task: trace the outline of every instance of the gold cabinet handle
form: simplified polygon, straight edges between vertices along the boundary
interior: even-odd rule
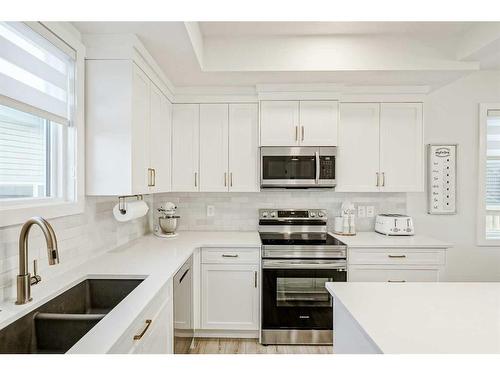
[[[304,127],[303,125],[301,128],[301,140],[304,141],[304,136],[305,132]]]
[[[385,172],[382,172],[382,185],[380,186],[384,187],[385,185]]]
[[[152,180],[152,168],[148,168],[148,187],[150,187],[154,186]]]
[[[138,335],[136,335],[132,338],[135,340],[139,340],[142,339],[142,338],[149,328],[153,320],[149,319],[145,321],[146,325],[142,332]]]
[[[391,258],[406,258],[406,255],[393,255],[389,254],[388,257]]]
[[[254,287],[257,288],[258,286],[258,275],[257,271],[254,271]]]
[[[402,283],[406,282],[406,280],[388,280],[389,283]]]
[[[379,172],[376,172],[376,185],[377,187],[381,186],[379,184]]]
[[[295,126],[295,138],[296,142],[298,142],[298,138],[299,128],[298,126]]]
[[[155,168],[152,168],[152,186],[155,186],[156,184],[156,172]]]
[[[222,257],[229,258],[236,258],[240,255],[236,254],[222,254]]]
[[[197,172],[194,172],[194,186],[197,187]]]
[[[227,184],[227,172],[224,172],[224,185],[226,188]]]
[[[233,185],[233,174],[234,173],[230,172],[230,187],[234,186]]]

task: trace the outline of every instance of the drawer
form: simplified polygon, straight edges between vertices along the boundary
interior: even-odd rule
[[[201,248],[201,263],[206,264],[222,263],[231,264],[259,264],[260,258],[260,249],[256,248]]]
[[[353,267],[348,267],[348,281],[353,282],[434,282],[439,281],[440,268],[401,268],[373,267],[369,268]]]
[[[348,264],[359,265],[369,265],[373,264],[388,265],[444,265],[445,261],[445,250],[439,249],[349,249],[348,260]]]

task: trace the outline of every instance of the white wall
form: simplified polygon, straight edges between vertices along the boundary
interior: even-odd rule
[[[427,215],[426,194],[422,193],[407,194],[407,212],[415,218],[416,231],[453,243],[455,247],[448,251],[447,260],[446,279],[452,281],[500,281],[500,247],[477,247],[476,240],[477,176],[478,172],[478,105],[482,102],[500,102],[500,71],[485,71],[472,74],[431,93],[425,105],[425,144],[442,142],[458,144],[458,164],[457,168],[458,188],[457,216]]]

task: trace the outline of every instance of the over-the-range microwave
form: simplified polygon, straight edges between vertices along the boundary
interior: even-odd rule
[[[260,148],[261,167],[261,188],[331,188],[335,186],[335,169],[336,147],[271,147],[268,146]]]

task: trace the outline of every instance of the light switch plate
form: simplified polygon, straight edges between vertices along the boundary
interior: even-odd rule
[[[211,217],[215,216],[215,206],[211,205],[207,205],[207,217]]]
[[[362,218],[365,217],[366,217],[366,206],[359,206],[357,207],[358,213],[358,217]]]
[[[370,218],[373,217],[374,217],[374,206],[366,206],[366,216]]]

